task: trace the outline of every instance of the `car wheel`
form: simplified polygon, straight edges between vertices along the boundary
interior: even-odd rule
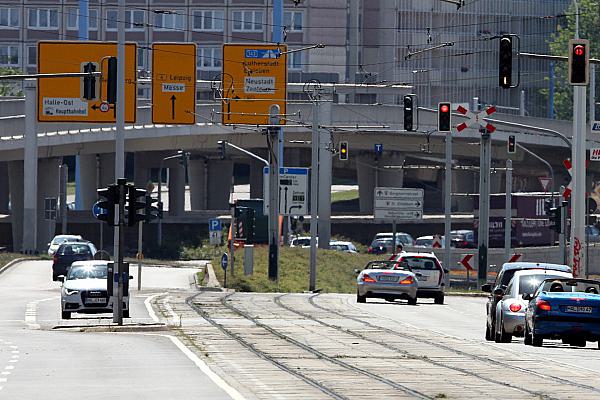
[[[486,321],[486,325],[485,338],[487,341],[492,341],[494,339],[490,330],[490,328]]]
[[[66,311],[62,311],[62,319],[71,319],[71,312]]]
[[[586,347],[587,344],[585,340],[580,340],[580,339],[578,340],[574,340],[569,343],[571,346],[578,347]]]
[[[531,333],[532,345],[535,347],[542,347],[543,345],[543,338],[538,335],[535,335],[532,331]]]
[[[53,274],[52,276],[52,280],[55,281],[59,280],[58,279],[58,276]]]
[[[357,303],[366,303],[366,296],[361,296],[357,291],[357,297],[356,299]]]
[[[130,310],[123,310],[123,317],[126,318],[130,318],[129,311]]]
[[[408,304],[411,305],[417,305],[417,297],[413,297],[415,298],[409,298],[408,300]]]
[[[530,333],[529,332],[528,326],[526,322],[525,324],[524,343],[526,345],[532,345],[532,338]]]
[[[436,304],[440,304],[440,305],[444,304],[444,294],[442,293],[437,295],[436,296],[434,300],[435,305]]]
[[[600,339],[598,342],[598,348],[600,351]]]

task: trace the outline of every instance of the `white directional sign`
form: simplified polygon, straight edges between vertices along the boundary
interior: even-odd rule
[[[281,215],[304,215],[308,214],[308,168],[298,168],[280,167],[279,182],[279,195],[280,201],[279,208]],[[269,186],[269,167],[264,167],[263,171],[264,175],[263,184],[263,190],[264,198],[268,200]],[[264,201],[264,214],[268,216],[269,208],[268,201]]]
[[[375,219],[397,220],[408,219],[418,219],[422,218],[423,212],[423,199],[424,193],[423,189],[403,188],[398,188],[376,187],[374,191],[374,215]]]

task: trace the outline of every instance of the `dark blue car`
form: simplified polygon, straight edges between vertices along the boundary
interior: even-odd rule
[[[525,345],[542,346],[544,339],[559,339],[573,346],[585,347],[587,341],[597,341],[600,349],[600,281],[584,279],[566,279],[547,279],[543,281],[533,295],[523,295],[524,299],[530,299],[526,312],[525,339]]]

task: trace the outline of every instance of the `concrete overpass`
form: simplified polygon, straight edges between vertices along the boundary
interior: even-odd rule
[[[353,104],[340,102],[350,90],[341,86],[340,92],[334,96],[330,115],[324,115],[322,126],[331,132],[332,149],[342,140],[349,141],[350,161],[342,162],[333,156],[333,176],[358,183],[360,194],[358,213],[371,214],[374,186],[419,186],[426,188],[426,209],[438,211],[442,208],[443,178],[444,137],[436,132],[437,118],[433,110],[421,109],[419,113],[419,132],[403,132],[402,127],[402,107],[397,105],[381,104]],[[197,124],[188,126],[152,125],[150,104],[139,101],[136,124],[126,126],[125,150],[134,154],[134,182],[143,187],[150,178],[150,170],[158,168],[163,157],[181,148],[191,152],[187,180],[190,186],[192,211],[203,210],[201,219],[227,212],[234,164],[246,164],[249,168],[251,197],[262,197],[262,164],[243,155],[231,152],[225,160],[219,158],[217,141],[225,139],[266,157],[265,138],[257,126],[220,126],[220,102],[208,101],[196,105]],[[81,191],[85,210],[90,208],[96,198],[96,188],[114,182],[114,127],[107,125],[51,123],[38,123],[37,127],[38,137],[38,248],[42,250],[53,230],[53,224],[42,220],[43,198],[58,196],[58,168],[64,156],[80,155]],[[555,135],[532,128],[516,129],[514,123],[556,131],[571,138],[572,122],[500,114],[493,123],[499,128],[493,135],[493,166],[503,167],[507,158],[506,143],[508,135],[515,134],[519,143],[539,154],[553,165],[558,186],[569,179],[561,161],[571,155],[566,143]],[[12,221],[22,221],[23,205],[23,166],[25,119],[25,102],[21,99],[0,100],[0,211],[7,211],[10,194]],[[304,101],[290,101],[288,107],[289,120],[286,129],[285,166],[310,166],[310,133],[312,121],[312,105]],[[477,169],[460,167],[479,166],[479,131],[468,129],[454,136],[453,161],[456,168],[453,172],[453,193],[477,193]],[[540,191],[537,176],[547,176],[548,172],[543,164],[519,150],[513,157],[515,172],[513,191]],[[176,160],[163,164],[169,171],[169,204],[168,217],[179,218],[189,215],[184,208],[183,196],[186,181],[185,170]],[[470,196],[455,196],[452,207],[457,211],[472,212],[473,206]],[[366,87],[352,90],[405,94],[410,88]],[[504,172],[492,174],[492,193],[504,191]],[[15,250],[19,250],[23,224],[12,223]],[[599,147],[600,137],[590,133],[588,147]],[[383,154],[378,158],[373,149],[375,143],[384,144]],[[592,180],[599,168],[591,164],[588,175]],[[464,119],[455,115],[456,124]]]

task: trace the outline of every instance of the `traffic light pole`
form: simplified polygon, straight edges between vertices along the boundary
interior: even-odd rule
[[[585,189],[586,185],[585,174],[586,146],[586,131],[587,127],[586,118],[586,86],[578,86],[573,86],[574,103],[573,112],[573,137],[572,160],[573,167],[572,180],[572,204],[571,202],[572,215],[570,249],[570,263],[575,277],[587,277],[585,255],[586,240],[585,233],[585,218],[587,207],[585,201]]]
[[[489,242],[489,218],[490,196],[490,175],[491,153],[491,141],[490,134],[484,127],[481,131],[480,158],[479,208],[478,246],[478,281],[477,286],[480,291],[482,285],[487,283],[488,254]]]
[[[123,325],[123,254],[124,238],[123,231],[125,220],[125,215],[124,211],[125,207],[126,181],[123,177],[117,180],[118,186],[118,202],[115,206],[115,253],[114,258],[116,261],[116,272],[114,272],[113,281],[113,322],[119,325]]]
[[[506,183],[505,190],[506,188],[505,203],[505,212],[504,231],[505,235],[504,239],[505,255],[505,259],[507,262],[510,258],[511,246],[512,220],[512,160],[507,158],[506,163]]]
[[[278,161],[279,155],[279,127],[274,127],[270,126],[267,130],[269,145],[269,227],[269,254],[268,273],[269,279],[278,282],[279,274],[279,186],[279,165]],[[278,104],[270,106],[270,125],[279,125],[279,116],[280,112]]]
[[[445,155],[445,173],[444,180],[445,178],[444,194],[445,216],[444,232],[445,232],[444,264],[444,268],[448,269],[450,268],[451,250],[451,220],[452,182],[452,132],[446,132]]]
[[[317,266],[317,227],[318,195],[319,187],[318,182],[320,135],[319,134],[319,99],[315,98],[312,109],[313,113],[312,135],[311,142],[311,173],[310,177],[311,181],[310,200],[310,261],[309,290],[312,292],[316,290]]]

